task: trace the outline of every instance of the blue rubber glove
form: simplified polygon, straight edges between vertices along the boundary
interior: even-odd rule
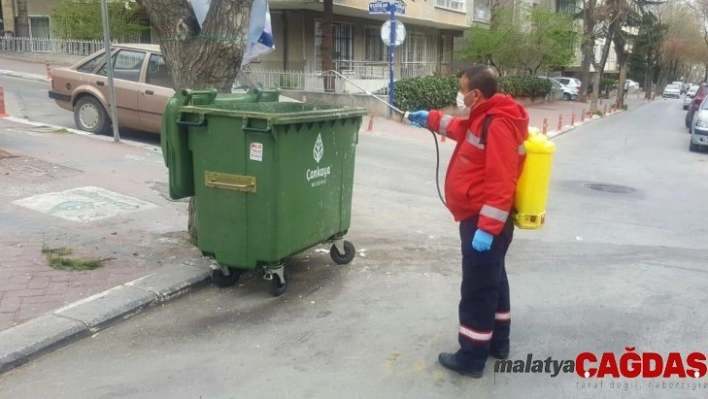
[[[427,124],[429,112],[424,110],[421,110],[412,112],[408,115],[408,119],[412,122],[413,125],[420,127],[427,127]]]
[[[482,252],[490,250],[494,236],[480,229],[477,229],[475,233],[472,241],[472,245],[473,249],[479,252]]]

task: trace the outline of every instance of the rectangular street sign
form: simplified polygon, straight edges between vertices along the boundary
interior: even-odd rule
[[[369,14],[390,14],[389,7],[390,3],[382,1],[377,1],[369,3]],[[405,15],[405,6],[399,2],[395,2],[396,10],[396,15]]]

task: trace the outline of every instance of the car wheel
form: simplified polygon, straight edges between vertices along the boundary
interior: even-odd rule
[[[108,116],[102,104],[93,96],[84,96],[79,99],[74,107],[74,117],[76,126],[81,130],[95,134],[107,134],[110,123]]]
[[[564,93],[563,96],[563,100],[566,101],[570,101],[571,99],[571,98],[570,94],[566,93]]]
[[[699,146],[691,141],[689,147],[689,151],[693,152],[697,152],[699,150]]]
[[[684,105],[683,108],[683,110],[688,110],[688,106]]]

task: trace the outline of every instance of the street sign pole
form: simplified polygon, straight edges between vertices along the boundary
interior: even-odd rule
[[[391,23],[390,30],[389,61],[389,104],[394,106],[394,69],[395,61],[394,61],[396,45],[396,20],[395,16],[396,10],[396,3],[393,1],[389,3],[390,19]],[[393,110],[389,107],[389,117],[393,117]]]
[[[112,62],[110,40],[109,18],[106,0],[102,0],[101,3],[103,28],[104,40],[104,45],[106,60],[109,93],[111,113],[111,118],[113,130],[114,142],[119,142],[120,139],[116,103],[116,99],[114,83],[114,73]]]

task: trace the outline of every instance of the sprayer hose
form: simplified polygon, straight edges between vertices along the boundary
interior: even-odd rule
[[[438,194],[441,201],[446,208],[447,206],[441,191],[439,178],[440,160],[440,153],[439,146],[436,134],[432,129],[428,129],[431,133],[434,139],[436,151],[436,170],[435,174],[436,178],[436,185]]]

